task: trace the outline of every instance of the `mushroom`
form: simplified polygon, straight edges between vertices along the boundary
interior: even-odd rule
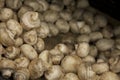
[[[97,50],[103,51],[111,49],[114,45],[114,40],[110,39],[101,39],[96,42],[96,47],[99,49]]]
[[[0,21],[6,21],[12,18],[13,17],[13,13],[12,9],[8,8],[3,8],[1,9],[0,10]]]
[[[100,27],[106,27],[106,26],[108,22],[105,16],[101,15],[96,15],[95,18],[95,24],[96,24]]]
[[[27,68],[30,62],[30,60],[28,58],[24,57],[19,57],[14,60],[14,61],[16,65],[17,68]]]
[[[95,57],[97,56],[98,52],[98,50],[96,46],[92,45],[90,45],[89,55]]]
[[[94,64],[95,62],[95,58],[92,56],[89,55],[85,57],[81,60],[85,63],[89,63]]]
[[[85,24],[84,27],[80,28],[80,31],[78,31],[82,34],[87,34],[91,33],[91,29],[90,26]]]
[[[89,34],[90,40],[91,41],[96,41],[103,38],[103,36],[101,32],[92,32]]]
[[[68,23],[66,23],[68,22],[63,19],[58,19],[55,24],[56,24],[56,26],[61,33],[67,33],[69,31],[70,27]]]
[[[33,28],[36,28],[40,26],[40,21],[38,12],[30,11],[28,11],[22,15],[21,19],[21,23],[22,25],[25,30],[29,30]]]
[[[101,74],[106,72],[109,71],[109,65],[108,64],[104,62],[99,62],[101,63],[96,63],[92,65],[92,68],[95,73],[96,71],[96,74]]]
[[[13,76],[14,78],[14,80],[29,80],[30,74],[28,69],[26,68],[20,68],[18,69],[17,69]]]
[[[39,57],[44,63],[46,70],[52,66],[52,61],[50,55],[50,51],[46,50],[42,51],[39,55]]]
[[[94,13],[90,11],[85,11],[83,14],[83,18],[87,24],[88,23],[89,25],[93,25],[94,23]]]
[[[25,0],[24,3],[25,5],[31,8],[32,8],[33,11],[37,11],[39,8],[39,2],[38,4],[37,0],[33,1],[35,0]]]
[[[22,5],[22,0],[6,0],[6,6],[12,9],[18,10]]]
[[[15,39],[15,46],[18,47],[22,45],[23,43],[23,39],[21,37],[17,37],[19,38]]]
[[[78,76],[74,73],[66,73],[64,77],[59,80],[79,80]]]
[[[28,68],[30,72],[30,78],[32,79],[36,79],[40,78],[43,74],[45,70],[44,63],[40,58],[36,58],[32,60],[28,67]]]
[[[27,11],[31,11],[33,10],[29,7],[24,5],[23,7],[22,5],[17,14],[18,18],[21,18]]]
[[[0,30],[0,43],[5,46],[13,46],[14,44],[14,36],[8,29],[4,28],[3,28],[1,29]]]
[[[54,65],[48,69],[45,73],[45,78],[48,80],[58,80],[63,77],[64,74],[62,68],[58,65]]]
[[[79,33],[80,29],[86,24],[84,23],[86,22],[82,21],[71,20],[69,23],[71,31],[74,33]]]
[[[20,26],[19,22],[13,19],[9,19],[6,24],[7,25],[7,29],[11,31],[12,34],[13,32],[13,35],[18,36],[20,36],[22,33],[23,29],[21,25]]]
[[[71,50],[69,49],[67,45],[60,43],[56,45],[55,48],[56,49],[58,49],[61,53],[65,54],[65,55],[70,53]]]
[[[50,51],[50,55],[52,62],[52,63],[57,65],[60,64],[61,60],[63,59],[64,55],[61,51],[58,50],[60,49],[53,49],[51,50]]]
[[[58,28],[56,27],[57,26],[51,23],[49,23],[48,26],[50,31],[49,35],[50,37],[53,36],[57,36],[59,32]]]
[[[77,40],[77,43],[86,42],[90,42],[90,38],[89,35],[85,34],[81,34],[83,35],[79,35],[76,40]]]
[[[119,68],[120,62],[120,57],[118,56],[114,57],[111,57],[109,60],[110,66],[110,70],[115,73],[119,73],[120,71],[120,66]]]
[[[72,13],[69,11],[61,11],[60,13],[60,17],[67,21],[70,21],[72,18]]]
[[[37,43],[37,34],[36,30],[32,29],[34,30],[31,30],[27,32],[26,31],[23,35],[23,39],[26,44],[28,44],[33,45]]]
[[[89,63],[83,63],[79,65],[77,73],[78,73],[78,78],[79,76],[80,80],[90,80],[88,79],[92,80],[92,79],[96,74],[92,69],[91,64]]]
[[[79,43],[77,48],[76,51],[78,56],[82,57],[86,57],[88,55],[90,48],[89,43],[85,42],[80,42],[82,43]]]
[[[5,58],[1,60],[0,63],[0,71],[2,72],[2,76],[6,78],[12,77],[11,76],[14,71],[15,71],[16,67],[15,62],[11,60],[7,59],[6,60]]]
[[[41,38],[46,38],[49,34],[50,32],[48,24],[45,22],[41,22],[40,27],[39,27],[35,30],[37,31],[37,35]]]
[[[112,72],[109,71],[104,73],[100,76],[100,80],[120,80],[120,77],[116,74]]]
[[[45,43],[43,39],[42,38],[38,38],[37,41],[36,45],[35,43],[34,46],[34,50],[35,48],[37,52],[40,52],[44,50],[45,48]]]
[[[64,72],[68,73],[69,72],[75,72],[73,73],[77,72],[77,68],[79,67],[79,64],[81,64],[81,58],[75,55],[68,55],[66,56],[62,59],[61,66],[63,68]]]
[[[41,12],[46,11],[47,11],[47,10],[49,7],[49,5],[47,1],[45,0],[37,0],[37,3],[39,3],[39,7],[37,11]]]
[[[10,46],[6,48],[6,53],[4,54],[6,58],[10,59],[14,59],[18,57],[20,53],[20,48],[12,46]]]
[[[54,23],[56,20],[57,22],[57,20],[59,17],[59,15],[57,11],[51,10],[46,10],[48,11],[44,12],[44,15],[43,13],[45,21]]]
[[[89,4],[88,0],[79,0],[77,3],[77,8],[85,8],[89,6]]]
[[[53,10],[59,12],[63,10],[64,6],[62,3],[63,2],[57,1],[55,2],[51,2],[51,4],[49,6],[50,10]]]
[[[23,44],[20,48],[22,53],[23,53],[23,55],[27,57],[27,58],[31,60],[37,58],[38,56],[37,52],[36,51],[31,45],[27,44]]]

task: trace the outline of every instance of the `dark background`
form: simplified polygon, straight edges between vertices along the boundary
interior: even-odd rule
[[[105,13],[110,16],[114,18],[115,19],[119,20],[120,22],[120,0],[89,0],[90,5],[95,8],[104,13]]]

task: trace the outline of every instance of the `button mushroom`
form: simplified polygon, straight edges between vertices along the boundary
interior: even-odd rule
[[[7,59],[2,59],[0,62],[0,71],[2,72],[2,76],[6,78],[12,77],[11,76],[14,71],[15,71],[16,67],[15,62],[11,60]]]

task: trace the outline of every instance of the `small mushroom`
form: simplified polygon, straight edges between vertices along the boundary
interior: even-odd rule
[[[95,57],[97,56],[98,52],[98,50],[96,46],[92,45],[90,45],[89,55]]]
[[[39,54],[39,58],[43,61],[46,69],[47,69],[52,66],[52,61],[50,55],[50,51],[46,50],[43,51]]]
[[[67,21],[70,21],[72,18],[72,13],[69,11],[64,11],[60,12],[60,17]]]
[[[56,1],[58,2],[52,2],[49,6],[50,10],[58,11],[59,12],[63,10],[64,6],[60,1]]]
[[[78,70],[78,76],[80,79],[81,80],[90,80],[88,79],[92,80],[92,79],[96,74],[92,69],[91,64],[89,63],[83,63],[79,65]]]
[[[91,29],[90,26],[85,24],[84,27],[81,28],[79,32],[82,34],[87,34],[91,33]]]
[[[34,46],[34,50],[35,48],[37,52],[40,52],[44,50],[45,48],[45,43],[43,39],[42,38],[38,38],[37,41],[37,42]]]
[[[115,73],[119,73],[120,71],[120,66],[119,68],[120,62],[120,57],[118,56],[114,57],[113,57],[109,59],[110,66],[110,70]]]
[[[79,35],[76,40],[77,40],[78,43],[85,42],[89,42],[90,40],[90,39],[89,35],[85,34],[81,34],[83,35]]]
[[[66,56],[62,59],[61,66],[63,68],[64,72],[68,73],[69,72],[75,72],[73,73],[77,72],[77,68],[79,67],[79,64],[81,64],[81,58],[75,55],[68,55]]]
[[[45,21],[54,23],[56,20],[57,22],[57,20],[59,17],[59,15],[57,11],[51,10],[46,10],[48,11],[44,12],[44,15],[43,13]]]
[[[16,67],[19,68],[27,68],[30,62],[30,60],[28,58],[24,57],[20,57],[18,58],[17,58],[13,61],[16,63]]]
[[[41,38],[46,38],[49,34],[50,32],[48,24],[45,22],[41,22],[40,27],[39,27],[35,30],[37,31],[37,35]]]
[[[23,53],[23,55],[27,57],[27,58],[31,60],[37,58],[38,56],[37,52],[36,51],[31,45],[27,44],[23,44],[20,48],[22,53]]]
[[[101,15],[96,15],[95,18],[95,24],[96,24],[100,27],[106,27],[108,22],[105,16]]]
[[[44,63],[40,58],[36,58],[32,60],[28,67],[28,68],[30,72],[30,78],[33,80],[33,79],[37,79],[41,77],[43,74],[45,70]]]
[[[68,22],[63,19],[58,19],[55,24],[56,24],[56,26],[61,33],[67,33],[69,31],[70,27],[68,23],[66,23]]]
[[[82,21],[71,20],[69,23],[71,31],[74,33],[79,33],[80,29],[83,27],[84,27],[85,23],[86,22]]]
[[[15,62],[11,60],[7,59],[2,59],[0,62],[0,71],[2,72],[2,76],[6,78],[12,77],[11,76],[14,71],[15,71],[16,67]]]
[[[60,64],[61,60],[63,59],[64,55],[61,51],[58,50],[60,49],[53,49],[51,50],[50,51],[50,55],[52,62],[52,63],[57,65]]]
[[[23,39],[21,37],[17,37],[19,38],[15,39],[15,46],[18,47],[22,45],[23,43]]]
[[[33,10],[29,7],[24,5],[23,7],[22,5],[18,12],[17,16],[19,17],[17,18],[21,18],[27,11],[31,11]]]
[[[37,43],[37,34],[36,30],[32,29],[34,30],[31,30],[27,32],[26,31],[23,35],[24,42],[27,44],[33,45]]]
[[[30,11],[28,11],[22,15],[21,19],[21,23],[22,25],[25,30],[29,30],[33,28],[36,28],[40,26],[40,21],[38,12]]]
[[[109,71],[104,73],[100,76],[100,80],[120,80],[120,77],[116,74],[112,72]]]
[[[14,44],[14,36],[8,29],[4,28],[3,28],[1,29],[0,30],[0,43],[5,46],[13,46]]]
[[[49,5],[47,1],[45,0],[37,0],[37,3],[39,3],[39,7],[37,11],[41,12],[46,11],[47,11],[47,10],[49,7]]]
[[[50,32],[49,36],[57,36],[59,32],[58,28],[53,24],[51,23],[48,24]]]
[[[74,73],[66,73],[64,77],[59,80],[79,80],[78,76]]]
[[[18,69],[17,69],[13,76],[14,76],[14,80],[29,80],[30,74],[28,69],[26,68],[20,68]]]
[[[95,58],[92,56],[89,55],[85,57],[82,59],[83,62],[88,63],[94,64],[95,62]]]
[[[76,51],[78,56],[82,57],[86,57],[88,55],[90,48],[89,43],[85,42],[81,42],[83,43],[79,43],[77,48]]]
[[[92,25],[94,24],[94,13],[90,11],[85,11],[83,14],[83,18],[87,24]]]
[[[0,10],[0,21],[6,21],[12,18],[13,17],[13,13],[12,9],[8,8],[3,8],[1,9]]]
[[[58,80],[62,77],[63,77],[64,74],[62,68],[58,65],[54,65],[48,69],[45,73],[45,78],[48,80]]]
[[[20,26],[19,22],[13,19],[9,19],[6,24],[7,25],[7,29],[11,31],[12,34],[13,32],[13,35],[18,36],[20,36],[22,33],[23,29],[21,25]]]
[[[6,48],[6,53],[4,54],[6,58],[10,59],[14,59],[18,57],[20,53],[20,49],[18,47],[10,46]]]
[[[29,7],[32,8],[33,11],[37,11],[39,8],[39,2],[38,4],[37,0],[33,1],[35,0],[24,0],[24,4]]]
[[[89,6],[89,4],[88,0],[78,0],[77,4],[77,8],[85,8]]]
[[[101,74],[106,72],[109,71],[109,65],[107,63],[103,62],[98,62],[100,63],[96,63],[92,65],[92,68],[95,73],[96,71],[96,74]]]
[[[6,0],[6,6],[12,9],[16,9],[15,10],[19,9],[22,5],[22,0]]]
[[[99,49],[97,50],[103,51],[111,49],[114,45],[114,40],[110,39],[101,39],[96,42],[96,47]]]
[[[60,43],[56,45],[55,48],[56,49],[57,49],[61,52],[66,55],[67,54],[69,54],[71,50],[69,49],[67,45]]]
[[[101,32],[92,32],[88,35],[90,36],[90,41],[96,41],[103,38],[103,36]]]

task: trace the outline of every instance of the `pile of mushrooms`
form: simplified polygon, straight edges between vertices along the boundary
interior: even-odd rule
[[[100,14],[95,10],[89,6],[88,0],[0,0],[0,72],[4,78],[9,79],[7,78],[13,77],[14,80],[42,80],[43,76],[45,79],[43,80],[120,80],[120,26],[115,26],[109,23],[109,21],[104,15]]]

